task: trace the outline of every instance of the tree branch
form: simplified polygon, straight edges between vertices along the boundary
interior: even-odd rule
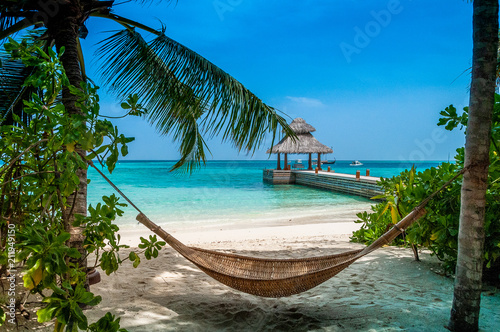
[[[25,174],[2,183],[1,185],[0,183],[0,187],[25,177],[30,176],[46,173],[57,173],[54,171],[39,171],[41,172],[37,172]]]
[[[4,172],[12,167],[16,161],[20,159],[22,155],[23,155],[34,147],[44,142],[46,142],[49,140],[47,139],[43,139],[39,141],[32,144],[27,148],[20,154],[16,157],[6,166],[5,165],[5,169],[0,168],[0,174],[4,173]]]

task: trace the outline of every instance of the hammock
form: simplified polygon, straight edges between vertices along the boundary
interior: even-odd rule
[[[284,297],[300,293],[315,287],[333,277],[358,259],[389,243],[416,220],[425,214],[425,209],[421,207],[414,210],[392,228],[369,246],[361,250],[355,250],[333,255],[296,259],[271,259],[257,258],[225,253],[186,246],[151,221],[141,212],[136,219],[164,240],[174,249],[212,278],[230,287],[246,293],[264,297]]]
[[[388,231],[370,245],[363,249],[350,251],[338,254],[298,259],[275,259],[257,258],[221,252],[186,246],[153,222],[144,214],[93,164],[89,162],[113,188],[139,212],[136,219],[160,237],[180,254],[212,278],[230,287],[243,292],[263,297],[271,297],[275,298],[289,296],[303,292],[315,287],[331,278],[360,258],[383,246],[388,244],[426,213],[424,207],[430,199],[465,171],[465,168],[458,174],[414,208],[410,213]]]

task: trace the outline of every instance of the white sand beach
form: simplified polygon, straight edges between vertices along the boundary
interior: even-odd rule
[[[301,294],[279,299],[260,298],[231,289],[210,278],[173,250],[168,247],[161,251],[159,257],[150,261],[143,260],[135,270],[128,261],[114,274],[107,276],[101,271],[102,281],[92,287],[92,291],[104,298],[98,306],[86,312],[91,323],[109,311],[121,318],[121,326],[131,331],[446,331],[445,326],[448,322],[453,290],[453,279],[440,275],[438,261],[425,252],[420,254],[422,261],[416,262],[410,249],[389,247],[382,248],[356,262],[338,275],[318,287]],[[352,214],[341,220],[285,220],[271,224],[258,223],[244,226],[224,225],[207,228],[167,230],[184,243],[193,246],[254,256],[290,258],[323,255],[363,247],[362,245],[348,242],[350,233],[360,225],[352,223],[356,215]],[[482,331],[500,331],[500,293],[495,288],[487,289],[483,292],[480,326]],[[139,228],[122,232],[122,243],[137,246],[140,235],[145,237],[151,233]],[[122,257],[129,255],[127,250]]]

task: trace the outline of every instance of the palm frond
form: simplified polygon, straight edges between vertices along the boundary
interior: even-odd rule
[[[100,72],[105,84],[109,86],[110,90],[120,96],[126,96],[133,92],[141,96],[141,101],[148,110],[157,108],[158,112],[149,112],[146,116],[151,123],[155,124],[158,131],[164,134],[172,133],[174,140],[180,141],[181,162],[175,165],[174,169],[180,168],[185,162],[190,170],[205,159],[204,144],[197,122],[203,114],[203,107],[196,99],[191,89],[185,86],[173,77],[167,80],[163,78],[170,75],[167,67],[162,62],[151,50],[139,34],[128,30],[123,30],[118,32],[101,42],[101,46],[98,51],[100,62],[104,64]]]
[[[185,121],[186,114],[195,114],[197,132],[212,135],[222,134],[222,139],[231,141],[237,149],[252,152],[261,145],[268,132],[272,134],[274,140],[280,127],[285,128],[285,133],[295,137],[283,117],[273,108],[264,103],[235,79],[213,64],[193,51],[176,42],[161,32],[158,37],[148,43],[137,32],[126,29],[118,32],[101,42],[97,54],[103,65],[101,73],[105,82],[111,86],[111,90],[122,96],[137,92],[148,111],[148,120],[156,125],[158,130],[164,134],[172,133],[180,139],[179,128],[174,125],[176,120]],[[191,144],[201,149],[204,144]]]
[[[170,110],[170,115],[178,116],[181,112],[178,106],[194,104],[194,95],[190,89],[177,81],[158,57],[154,54],[140,35],[132,31],[122,30],[102,41],[97,53],[102,65],[101,76],[112,91],[119,95],[126,96],[133,92],[141,96],[142,103],[149,109],[161,108]],[[164,78],[171,75],[170,79]]]
[[[147,31],[156,35],[158,35],[161,33],[156,30],[145,25],[130,19],[122,17],[118,15],[111,13],[104,13],[100,11],[96,11],[91,13],[90,16],[110,19],[126,27],[126,28],[133,27],[139,28],[143,30]]]
[[[210,152],[204,140],[198,124],[196,112],[186,112],[183,117],[172,118],[172,122],[174,135],[173,139],[181,142],[179,150],[181,155],[180,160],[173,166],[172,170],[184,170],[191,172],[202,163],[201,162],[205,163],[206,159],[205,150],[206,149]]]
[[[79,38],[77,38],[77,48],[78,56],[82,78],[85,80],[87,80],[85,63],[84,59],[83,52]]]
[[[1,8],[0,10],[0,31],[3,31],[15,24],[19,21],[23,19],[22,18],[16,17],[9,17],[4,15],[1,11]]]
[[[163,33],[153,40],[150,45],[152,51],[161,58],[175,77],[184,84],[191,88],[196,96],[204,101],[207,106],[206,112],[207,116],[202,120],[206,130],[212,134],[223,133],[223,139],[232,141],[239,150],[252,151],[259,147],[268,132],[275,134],[280,126],[289,129],[285,120],[277,114],[276,110],[264,103],[234,78],[195,52],[173,40]],[[288,132],[293,136],[293,131]]]
[[[0,124],[13,124],[13,114],[18,115],[25,123],[28,120],[26,114],[23,113],[23,99],[26,99],[30,92],[27,88],[23,86],[25,79],[32,73],[32,68],[26,68],[20,60],[10,60],[4,52],[0,56],[1,65],[0,70]]]
[[[30,20],[25,18],[25,19],[14,21],[5,20],[5,22],[1,20],[0,21],[0,40],[2,40],[8,37],[13,35],[18,32],[23,30],[35,24]]]
[[[29,123],[29,116],[23,112],[23,100],[27,100],[31,98],[31,94],[35,91],[31,88],[24,85],[25,80],[33,73],[34,68],[25,66],[20,59],[13,59],[4,51],[0,51],[0,124],[14,124],[13,114],[17,114],[23,123]],[[30,30],[21,39],[29,45],[35,45],[42,47],[45,41],[39,39],[44,33],[44,29]]]

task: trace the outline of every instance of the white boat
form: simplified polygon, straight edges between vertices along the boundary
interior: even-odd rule
[[[364,165],[360,162],[356,160],[357,161],[353,161],[350,165],[351,166],[360,166]]]
[[[291,168],[294,169],[304,169],[304,166],[301,159],[299,159],[295,160],[291,165]]]

